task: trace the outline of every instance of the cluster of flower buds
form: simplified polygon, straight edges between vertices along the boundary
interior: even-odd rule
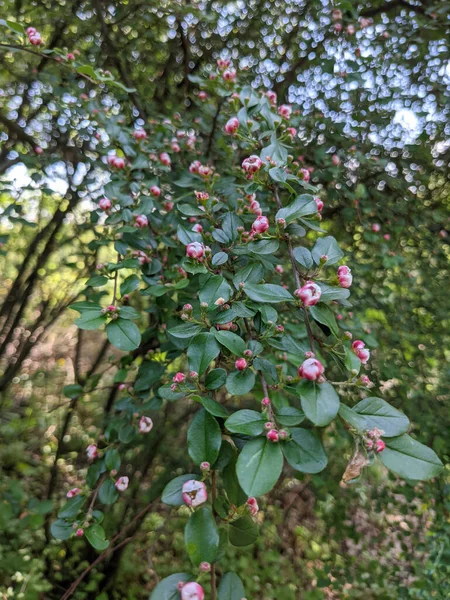
[[[302,301],[305,306],[313,306],[319,302],[321,295],[321,288],[314,282],[310,281],[305,284],[302,288],[295,290],[294,295],[298,297]]]
[[[337,275],[339,282],[340,287],[344,288],[348,288],[351,286],[353,277],[352,278],[351,270],[348,266],[344,265],[343,265],[339,267],[337,271]]]
[[[172,391],[176,391],[178,388],[179,384],[185,383],[186,377],[182,372],[177,372],[173,378],[172,377],[172,382],[173,382],[171,386]]]
[[[263,161],[259,157],[255,155],[251,155],[251,156],[243,160],[242,165],[243,170],[247,173],[247,178],[251,180],[254,175],[263,165]]]
[[[122,476],[115,482],[115,486],[117,490],[121,492],[125,491],[128,487],[129,483],[129,478],[126,476]]]
[[[125,166],[125,159],[114,154],[115,155],[109,155],[107,158],[107,163],[117,169],[123,169]]]
[[[382,452],[386,446],[384,441],[380,438],[385,432],[379,429],[375,428],[366,432],[366,436],[364,439],[364,443],[367,450],[372,450],[377,453]]]
[[[179,587],[181,594],[181,600],[204,600],[205,596],[204,591],[201,585],[195,582],[190,582],[185,584],[182,582],[180,582]]]
[[[232,69],[227,69],[224,71],[222,76],[224,81],[228,81],[231,82],[235,81],[237,73],[236,74],[236,70],[231,68]]]
[[[229,59],[219,58],[217,61],[217,65],[219,69],[219,70],[223,71],[227,69],[230,66],[231,62]]]
[[[278,443],[280,439],[283,440],[287,439],[288,433],[284,430],[278,430],[274,422],[267,421],[264,426],[267,432],[266,436],[268,440],[274,443]]]
[[[256,218],[252,225],[252,233],[253,235],[258,234],[262,234],[265,232],[269,229],[269,221],[267,217],[261,215]]]
[[[319,384],[323,379],[324,367],[320,361],[314,357],[314,353],[309,352],[305,354],[309,357],[298,367],[298,373],[299,377],[304,378],[310,381],[318,380]]]
[[[197,201],[201,204],[206,204],[210,197],[208,193],[204,191],[195,191],[194,193]],[[200,161],[194,161],[199,163],[195,168],[198,168],[198,166],[201,166],[201,163],[198,162]],[[193,163],[192,162],[191,167],[195,164]]]
[[[40,46],[45,44],[43,43],[45,43],[40,34],[34,27],[27,27],[26,32],[27,36],[30,43],[35,46]]]
[[[365,343],[363,341],[359,340],[355,340],[352,344],[352,350],[358,357],[363,365],[367,364],[368,361],[370,357],[370,350],[365,347]]]
[[[138,228],[144,228],[148,226],[148,219],[146,215],[139,215],[135,217],[135,219],[134,226]]]
[[[185,504],[190,507],[195,508],[206,502],[208,497],[207,493],[206,486],[203,482],[195,480],[188,480],[183,484],[182,489],[182,497]]]

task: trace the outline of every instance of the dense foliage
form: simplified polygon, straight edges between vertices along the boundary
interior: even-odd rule
[[[448,491],[442,462],[448,462],[448,306],[444,287],[448,256],[448,5],[391,1],[358,6],[348,2],[186,3],[51,4],[53,22],[49,23],[47,5],[4,7],[1,80],[2,266],[6,283],[0,311],[2,427],[4,437],[1,527],[6,534],[0,578],[5,597],[98,598],[204,599],[283,598],[445,598],[448,591]],[[61,337],[73,321],[78,328],[72,349],[69,335],[56,344],[64,361],[44,360],[46,344],[55,330]],[[369,512],[378,515],[377,533],[355,538]],[[402,547],[405,558],[387,553],[393,576],[386,577],[382,558],[390,545]],[[348,557],[332,559],[343,542]],[[124,551],[135,544],[142,561]],[[361,543],[366,554],[361,564],[356,560]],[[401,528],[390,532],[391,524],[403,519]],[[26,536],[27,527],[35,532],[33,543]]]

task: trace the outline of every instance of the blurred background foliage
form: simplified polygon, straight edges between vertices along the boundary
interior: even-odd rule
[[[220,56],[232,59],[240,78],[277,92],[279,98],[297,104],[302,114],[298,143],[306,165],[314,168],[312,181],[324,190],[326,224],[345,250],[357,283],[351,290],[357,308],[342,315],[342,321],[361,333],[374,352],[369,377],[379,383],[385,399],[406,412],[422,442],[431,446],[448,466],[450,454],[449,335],[448,267],[449,252],[450,58],[450,2],[411,0],[359,2],[318,0],[154,1],[0,0],[2,40],[0,49],[0,267],[2,275],[0,319],[0,597],[56,600],[97,554],[83,539],[62,543],[50,538],[47,528],[67,490],[85,470],[84,449],[97,435],[116,395],[108,361],[113,351],[93,332],[76,332],[68,305],[76,300],[87,275],[100,258],[90,247],[89,213],[107,178],[101,162],[101,147],[120,137],[120,125],[145,125],[157,116],[180,113],[185,124],[197,118],[206,143],[219,113],[217,101],[199,101],[197,77]],[[243,577],[249,600],[450,598],[450,469],[437,481],[413,485],[373,468],[354,486],[343,488],[339,482],[351,453],[346,433],[337,426],[327,447],[331,465],[323,474],[295,479],[287,471],[283,484],[262,501],[261,534],[258,543],[224,559]],[[181,534],[186,515],[155,503],[154,510],[132,528],[133,540],[90,573],[73,597],[101,600],[147,598],[159,578],[187,568]],[[105,526],[110,536],[148,501],[157,497],[164,483],[190,466],[176,440],[185,434],[185,413],[163,407],[149,446],[129,449],[134,472],[132,494],[107,514]],[[52,53],[40,56],[14,48],[23,43],[2,19],[38,28]],[[63,387],[98,372],[106,386],[76,403],[62,394]],[[53,58],[78,49],[86,77]],[[100,69],[112,71],[116,84],[99,85]]]

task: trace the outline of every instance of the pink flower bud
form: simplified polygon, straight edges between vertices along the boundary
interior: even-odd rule
[[[264,428],[267,430],[269,430],[273,429],[275,425],[274,424],[273,422],[269,421],[264,424]]]
[[[277,225],[278,225],[284,228],[286,227],[286,220],[283,218],[278,218],[277,221]]]
[[[380,439],[378,439],[375,443],[375,452],[379,453],[383,451],[384,450],[386,446],[384,441]]]
[[[365,343],[360,340],[355,340],[352,344],[352,348],[353,352],[357,355],[363,365],[365,365],[368,361],[370,357],[370,350],[366,348],[365,347]]]
[[[125,166],[125,161],[123,158],[119,157],[115,157],[115,158],[112,164],[113,164],[114,167],[118,169],[123,169]]]
[[[142,129],[138,129],[133,132],[133,135],[136,140],[141,140],[146,138],[147,136],[146,132]]]
[[[129,478],[126,476],[122,476],[116,481],[115,486],[117,490],[121,492],[125,491],[128,487],[129,483]]]
[[[351,286],[353,277],[352,276],[351,271],[349,267],[345,265],[341,265],[338,269],[337,273],[340,287],[344,288],[348,288]]]
[[[191,304],[186,304],[183,306],[183,310],[187,312],[189,312],[193,310],[193,308]]]
[[[205,247],[202,243],[198,242],[192,242],[186,246],[186,255],[190,258],[198,259],[202,258],[205,254]]]
[[[74,61],[75,59],[75,55],[72,53],[68,53],[66,58],[67,58],[68,61]]]
[[[198,373],[195,371],[190,371],[189,373],[189,377],[193,379],[197,379],[198,377]]]
[[[389,241],[391,239],[391,235],[389,234],[384,234],[383,237],[386,241]]]
[[[270,398],[268,397],[264,397],[261,402],[262,406],[265,407],[269,406],[270,404]]]
[[[267,434],[266,436],[268,440],[275,443],[279,441],[279,436],[278,432],[274,429],[271,429]]]
[[[157,186],[155,185],[150,188],[150,190],[151,194],[156,197],[159,197],[161,193],[161,189]]]
[[[78,537],[82,537],[84,533],[84,532],[82,528],[78,528],[76,531],[75,535]]]
[[[246,503],[246,505],[249,511],[252,516],[256,516],[259,510],[259,507],[257,501],[255,497],[249,497]]]
[[[298,375],[302,378],[312,381],[316,380],[323,375],[324,371],[324,367],[320,361],[314,358],[307,358],[298,369]]]
[[[201,101],[205,101],[208,97],[207,93],[203,91],[200,91],[198,95],[198,96]]]
[[[261,168],[263,164],[261,159],[257,155],[252,155],[245,159],[242,163],[242,168],[250,177]]]
[[[98,449],[96,445],[94,444],[92,444],[87,447],[86,452],[87,456],[89,460],[94,460],[98,455]]]
[[[381,226],[377,223],[373,223],[371,227],[372,231],[376,233],[377,233],[381,230]]]
[[[282,429],[282,430],[279,431],[279,435],[280,439],[285,440],[288,438],[288,433],[287,431]]]
[[[79,488],[75,487],[68,491],[66,495],[67,498],[72,498],[76,496],[81,493],[81,490]]]
[[[177,372],[175,376],[174,376],[172,380],[173,382],[178,384],[182,383],[186,380],[186,376],[181,372]]]
[[[118,387],[119,391],[122,391],[126,388],[126,384],[125,383],[121,383]]]
[[[366,375],[362,375],[360,378],[360,383],[365,386],[368,387],[373,387],[374,384],[371,382],[370,378]]]
[[[201,562],[199,567],[200,569],[200,571],[205,572],[205,573],[210,572],[211,568],[211,564],[207,562]]]
[[[210,463],[205,461],[200,464],[200,469],[203,471],[209,471],[210,469]]]
[[[182,586],[181,593],[181,600],[204,600],[205,596],[203,588],[199,584],[195,582],[190,582]]]
[[[105,211],[110,209],[112,205],[111,201],[107,198],[105,197],[99,201],[99,205],[100,209]]]
[[[164,152],[159,155],[159,159],[162,165],[166,166],[170,166],[171,164],[171,159],[168,153]]]
[[[310,172],[308,169],[304,168],[301,168],[299,172],[300,177],[303,181],[308,182],[310,179]]]
[[[277,96],[276,92],[272,91],[273,90],[269,90],[266,92],[266,96],[271,104],[273,105],[276,104],[277,100]]]
[[[34,150],[35,154],[40,155],[44,154],[43,153],[43,149],[39,146],[35,146],[33,150]]]
[[[198,223],[192,227],[192,231],[196,232],[197,233],[202,233],[203,229],[202,225]]]
[[[239,121],[236,117],[232,117],[234,118],[229,119],[225,125],[223,130],[227,133],[232,135],[235,134],[239,127]]]
[[[144,228],[148,226],[148,218],[144,215],[140,215],[136,217],[135,222],[135,226],[139,228]]]
[[[324,204],[322,200],[320,198],[316,197],[315,196],[314,200],[317,206],[318,212],[321,212],[324,206]]]
[[[242,371],[246,369],[247,367],[247,363],[246,359],[242,358],[240,358],[235,361],[235,368],[240,371]]]
[[[338,166],[340,163],[341,162],[339,156],[335,154],[331,158],[333,165]]]
[[[294,294],[302,301],[305,306],[313,306],[319,302],[321,295],[321,289],[316,283],[312,282],[307,282],[302,288],[295,290]]]
[[[286,131],[291,138],[292,136],[292,138],[296,136],[297,131],[294,127],[290,127],[286,129]]]
[[[265,216],[260,216],[253,222],[252,227],[252,231],[257,234],[261,234],[268,230],[269,226],[269,222],[267,217]]]
[[[292,113],[292,107],[288,105],[281,105],[278,109],[278,114],[281,116],[286,119],[289,119]]]
[[[182,494],[183,500],[187,506],[195,508],[207,501],[207,493],[206,486],[203,482],[195,480],[188,480],[183,484],[182,489]]]
[[[234,81],[236,78],[236,71],[233,69],[227,69],[223,74],[222,76],[225,81]]]
[[[146,416],[142,416],[139,423],[139,431],[142,433],[148,433],[152,430],[153,426],[153,422],[151,418]]]
[[[253,353],[251,350],[247,349],[244,352],[244,356],[249,357],[250,357],[254,354]]]

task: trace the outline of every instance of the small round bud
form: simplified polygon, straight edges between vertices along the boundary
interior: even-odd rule
[[[268,440],[275,443],[279,441],[279,434],[275,429],[271,429],[267,434],[267,436],[266,436]]]
[[[210,469],[210,463],[205,461],[200,464],[200,469],[203,471],[209,471]]]
[[[248,349],[244,351],[244,356],[249,357],[251,357],[253,354],[251,350]]]
[[[274,423],[269,421],[265,423],[264,427],[266,430],[270,430],[273,429],[274,425]]]
[[[206,573],[211,571],[211,567],[210,563],[206,562],[201,562],[199,567],[201,571]]]
[[[266,407],[270,405],[270,398],[268,397],[264,397],[261,402],[262,406]]]

